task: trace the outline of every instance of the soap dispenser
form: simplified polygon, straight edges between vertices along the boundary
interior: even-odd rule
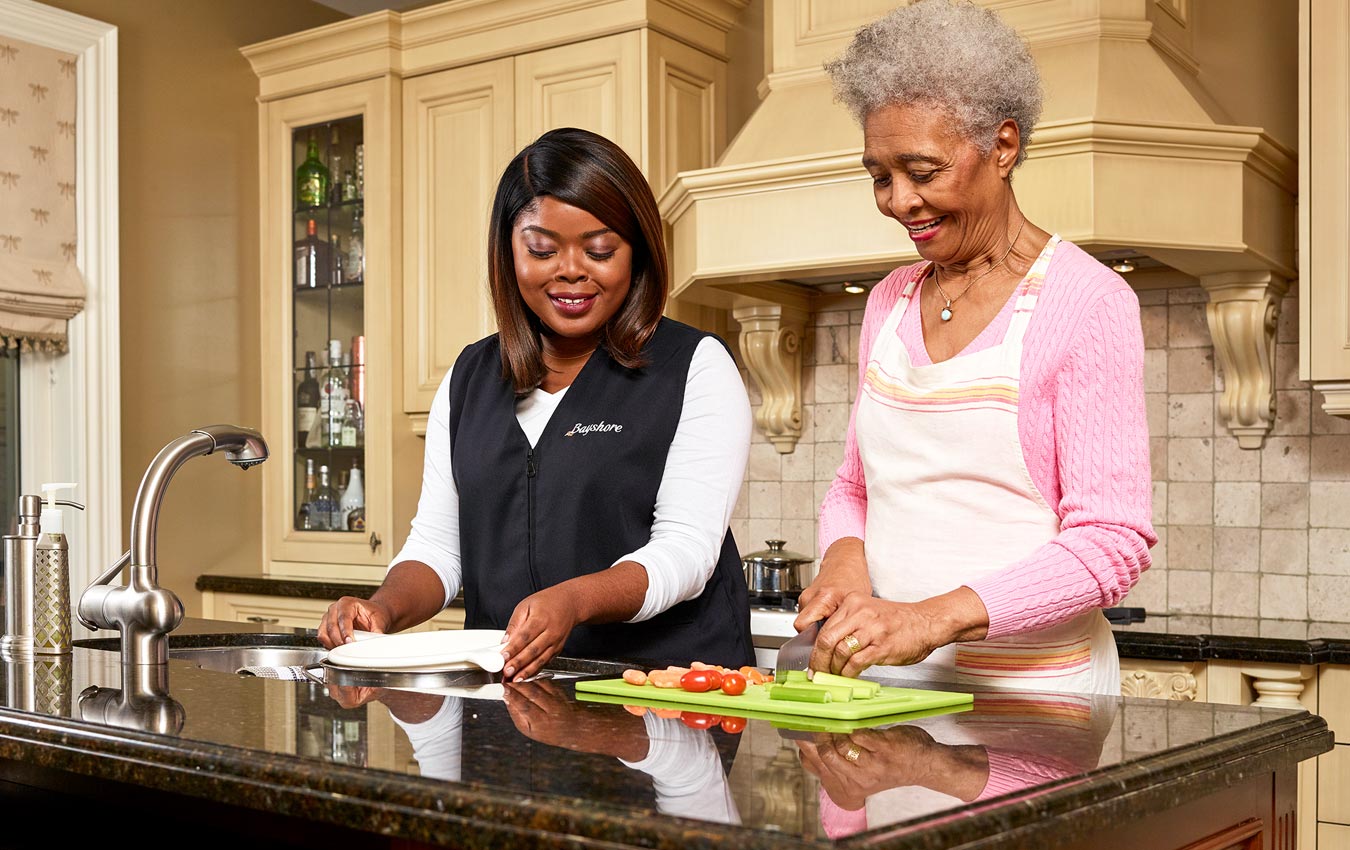
[[[32,658],[33,638],[33,584],[36,547],[39,536],[40,499],[34,495],[22,495],[20,499],[15,534],[3,536],[5,608],[5,634],[0,639],[0,653],[6,661]]]
[[[33,603],[33,653],[47,655],[58,655],[71,653],[71,611],[69,575],[69,549],[64,529],[64,514],[58,505],[68,505],[82,510],[83,506],[71,501],[56,499],[56,492],[77,487],[72,483],[51,483],[42,485],[45,501],[40,520],[40,533],[34,558]]]

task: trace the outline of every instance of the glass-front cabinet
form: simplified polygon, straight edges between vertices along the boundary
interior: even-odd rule
[[[276,462],[265,465],[265,552],[270,574],[368,577],[390,557],[384,541],[392,535],[390,412],[395,406],[391,315],[394,296],[390,244],[392,197],[388,108],[391,84],[379,80],[264,103],[263,227],[263,309],[264,433]]]

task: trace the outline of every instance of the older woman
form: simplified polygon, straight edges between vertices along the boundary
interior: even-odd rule
[[[1118,659],[1113,638],[1100,609],[1119,602],[1149,565],[1151,485],[1142,384],[1143,347],[1137,300],[1126,282],[1083,251],[1027,219],[1017,203],[1012,176],[1022,161],[1042,104],[1038,71],[1023,42],[994,14],[965,1],[921,0],[861,29],[843,56],[828,65],[838,95],[864,126],[864,156],[880,213],[901,223],[923,261],[891,272],[870,294],[861,335],[859,390],[847,437],[846,454],[821,509],[819,576],[802,595],[798,628],[824,618],[811,666],[855,675],[874,665],[906,665],[880,673],[939,682],[966,681],[1043,690],[1119,693]]]

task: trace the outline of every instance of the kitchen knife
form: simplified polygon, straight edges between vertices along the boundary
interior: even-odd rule
[[[807,670],[822,621],[816,621],[791,638],[779,648],[775,665],[775,682],[782,682],[789,670]]]

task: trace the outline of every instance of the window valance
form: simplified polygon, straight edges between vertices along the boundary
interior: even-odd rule
[[[24,42],[0,39],[0,355],[18,349],[67,350],[67,321],[83,308],[87,289],[76,265],[76,156],[77,56]]]

